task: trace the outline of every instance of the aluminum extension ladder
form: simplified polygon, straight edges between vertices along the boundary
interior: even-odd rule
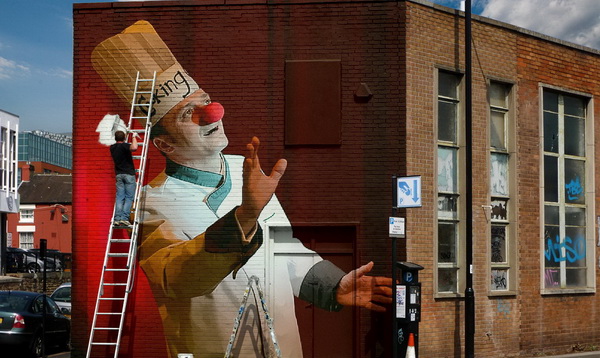
[[[108,357],[114,349],[114,357],[117,358],[119,350],[129,293],[131,294],[135,277],[137,246],[137,240],[140,222],[140,200],[147,160],[148,146],[150,138],[152,108],[154,99],[154,90],[156,82],[156,71],[151,79],[142,79],[138,71],[136,79],[128,125],[129,133],[139,133],[141,141],[138,145],[142,150],[141,155],[133,155],[137,175],[133,206],[133,223],[129,226],[113,226],[114,210],[110,225],[107,244],[90,335],[86,358],[92,357],[92,351],[97,352],[95,356]],[[130,231],[128,239],[123,230]],[[116,130],[117,122],[112,128]],[[145,123],[143,128],[140,122]]]
[[[269,330],[270,336],[272,341],[276,356],[281,358],[281,351],[274,331],[273,320],[269,313],[264,296],[263,292],[259,283],[259,278],[253,275],[249,278],[248,283],[243,295],[241,305],[238,311],[238,314],[235,319],[233,329],[224,358],[230,358],[233,345],[236,339],[239,326],[246,307],[248,296],[253,284],[253,282],[258,292],[261,304]]]

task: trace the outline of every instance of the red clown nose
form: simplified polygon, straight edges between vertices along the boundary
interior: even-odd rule
[[[192,121],[200,126],[204,126],[218,121],[222,119],[224,114],[224,108],[220,103],[216,102],[212,102],[205,106],[200,108],[196,108],[192,116]]]

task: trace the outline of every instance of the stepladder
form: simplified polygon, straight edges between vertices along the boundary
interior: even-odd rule
[[[126,317],[128,300],[134,286],[137,256],[137,242],[142,216],[142,187],[144,183],[150,138],[152,110],[156,80],[156,72],[145,74],[138,72],[136,77],[128,122],[125,126],[120,119],[115,121],[112,131],[122,130],[127,132],[127,142],[131,142],[131,137],[137,134],[138,148],[132,155],[136,174],[135,189],[129,224],[113,223],[114,211],[110,221],[106,248],[90,332],[86,358],[97,357],[118,357]]]
[[[251,292],[258,293],[259,299],[268,328],[272,346],[272,350],[265,352],[267,358],[275,358],[273,357],[281,358],[282,356],[278,341],[276,336],[272,317],[269,312],[267,303],[262,289],[258,277],[253,275],[249,279],[245,290],[242,296],[241,303],[237,316],[235,318],[231,336],[228,343],[224,358],[234,358],[232,351],[234,345],[237,338],[240,325],[243,316],[246,310],[249,295]]]

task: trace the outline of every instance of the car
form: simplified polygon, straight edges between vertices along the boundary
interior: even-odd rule
[[[30,273],[39,272],[46,266],[44,262],[40,259],[34,253],[24,249],[11,247],[7,247],[7,272],[28,272]]]
[[[60,309],[53,299],[41,293],[21,291],[0,291],[0,351],[15,349],[21,354],[24,349],[30,357],[41,357],[43,350],[43,341],[47,352],[52,346],[67,350],[70,348],[70,341],[71,321],[61,313]],[[44,299],[46,303],[45,318],[46,324],[45,336],[42,331],[44,306]]]
[[[46,257],[44,259],[45,264],[48,271],[62,271],[64,270],[61,258],[62,258],[62,253],[57,250],[47,249],[46,253]],[[40,249],[29,249],[25,251],[27,251],[35,256],[36,259],[41,259]]]
[[[63,314],[69,318],[71,318],[71,283],[69,282],[60,285],[51,295],[50,297],[54,300],[61,310]]]

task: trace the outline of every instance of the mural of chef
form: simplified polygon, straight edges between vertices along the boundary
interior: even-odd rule
[[[157,70],[156,102],[152,118],[152,141],[166,158],[166,168],[145,187],[143,233],[140,239],[139,262],[151,285],[161,315],[166,341],[171,357],[175,358],[180,353],[192,353],[196,357],[223,357],[244,290],[250,277],[254,274],[275,291],[269,303],[274,316],[274,326],[283,358],[303,357],[294,308],[294,296],[330,311],[340,310],[344,306],[358,306],[378,311],[385,311],[384,305],[391,303],[391,278],[366,276],[373,266],[371,262],[347,274],[304,246],[292,236],[291,225],[274,193],[280,178],[284,175],[287,163],[284,159],[279,160],[272,169],[263,171],[259,159],[260,140],[256,137],[249,139],[244,156],[222,154],[228,143],[224,125],[224,108],[197,85],[177,61],[151,25],[145,21],[138,21],[120,33],[103,41],[94,50],[92,56],[94,67],[108,85],[124,100],[130,102],[137,71],[147,78]],[[245,312],[233,350],[233,355],[239,357],[273,356],[273,349],[259,304],[256,300]],[[263,226],[273,223],[278,227],[278,241],[285,243],[287,250],[293,254],[270,256],[268,248],[274,244],[264,239]]]

